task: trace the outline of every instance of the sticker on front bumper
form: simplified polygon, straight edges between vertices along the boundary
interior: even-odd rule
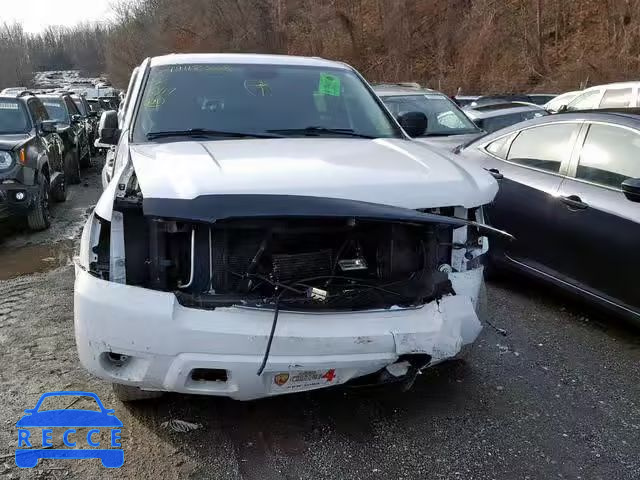
[[[330,369],[326,370],[300,371],[278,373],[273,376],[271,387],[271,391],[281,392],[302,391],[331,386],[341,383],[338,375],[335,369]]]

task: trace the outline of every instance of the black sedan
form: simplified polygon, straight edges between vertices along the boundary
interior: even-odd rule
[[[466,106],[463,111],[479,128],[486,132],[490,133],[526,120],[543,116],[550,115],[547,111],[537,105],[517,102],[510,103],[494,104],[471,108]]]
[[[640,323],[640,286],[637,279],[640,263],[640,116],[626,113],[591,112],[566,114],[543,117],[517,124],[484,137],[464,147],[458,154],[466,161],[480,164],[500,179],[500,191],[493,204],[487,210],[488,219],[494,226],[508,231],[517,238],[509,244],[494,244],[492,250],[492,267],[510,267],[543,279],[618,312]]]

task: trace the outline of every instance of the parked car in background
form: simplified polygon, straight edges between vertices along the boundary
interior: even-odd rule
[[[622,83],[614,83],[605,85],[595,86],[584,90],[577,96],[567,104],[566,109],[570,111],[609,108],[630,108],[640,106],[639,94],[640,82],[626,82]]]
[[[0,93],[0,95],[8,95],[20,93],[24,91],[28,91],[27,87],[7,87],[9,88],[4,88]]]
[[[58,125],[58,131],[64,142],[65,146],[65,150],[72,158],[74,163],[84,168],[91,165],[91,155],[87,133],[83,119],[81,114],[70,95],[67,93],[49,93],[51,94],[39,95],[51,119],[56,121]],[[80,183],[80,172],[74,168],[74,175],[67,180],[73,184]]]
[[[543,106],[554,99],[558,96],[558,94],[546,93],[530,93],[528,95],[529,99],[529,103],[533,103],[537,105]]]
[[[545,104],[544,107],[546,110],[552,113],[556,113],[559,111],[575,98],[583,92],[581,91],[570,91],[557,96]]]
[[[447,96],[435,90],[394,85],[375,85],[374,90],[395,117],[410,112],[423,112],[427,118],[427,130],[415,140],[431,145],[451,150],[458,146],[484,134],[465,114],[458,105]]]
[[[98,116],[98,119],[104,110],[103,106],[99,99],[95,98],[87,98],[87,102],[91,111],[96,113]]]
[[[27,90],[16,93],[0,94],[0,218],[15,217],[25,217],[31,230],[42,230],[48,228],[51,222],[49,206],[50,199],[60,202],[66,200],[66,176],[69,172],[65,167],[61,150],[62,142],[58,134],[55,122],[50,120],[47,112],[41,101]]]
[[[549,114],[544,108],[531,104],[513,102],[509,103],[491,104],[473,108],[468,107],[464,109],[465,114],[481,129],[488,133],[491,133],[514,124],[534,118],[545,116]]]
[[[496,94],[494,95],[489,95],[481,96],[469,104],[469,106],[474,108],[484,106],[505,103],[519,102],[539,105],[543,105],[557,96],[556,94]]]
[[[95,155],[96,150],[94,145],[96,137],[98,124],[98,114],[92,111],[90,106],[85,96],[83,95],[72,94],[71,97],[79,111],[83,119],[89,145],[91,156]]]
[[[637,277],[640,266],[640,160],[640,116],[626,113],[582,112],[549,116],[533,120],[504,129],[466,146],[460,154],[462,160],[482,167],[502,176],[500,191],[494,203],[486,209],[490,224],[498,228],[506,229],[517,238],[509,244],[493,241],[490,257],[494,265],[512,268],[545,280],[618,312],[640,323],[640,298]]]
[[[480,97],[476,95],[454,95],[453,100],[459,105],[457,106],[463,107],[468,105],[475,101]]]
[[[140,68],[121,124],[114,110],[102,114],[98,143],[117,145],[114,175],[85,225],[77,261],[74,308],[76,340],[80,361],[89,371],[116,384],[114,389],[122,400],[140,399],[166,391],[224,396],[248,400],[351,383],[412,382],[421,370],[454,356],[477,337],[480,327],[475,308],[483,281],[480,257],[487,251],[486,235],[504,234],[482,224],[482,206],[492,201],[499,186],[481,167],[462,163],[451,153],[423,147],[407,135],[420,136],[427,126],[424,112],[406,112],[397,121],[356,71],[344,63],[306,57],[229,54],[176,54],[146,59]]]

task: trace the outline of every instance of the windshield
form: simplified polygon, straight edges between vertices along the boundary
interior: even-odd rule
[[[30,128],[30,122],[25,110],[18,101],[0,99],[0,133],[10,134],[11,133],[22,133],[27,132]]]
[[[392,96],[381,97],[384,102],[395,117],[408,112],[417,111],[424,113],[427,116],[428,124],[427,130],[423,136],[436,135],[454,135],[478,132],[478,128],[475,125],[458,107],[455,103],[443,95],[439,94],[424,94],[414,95]]]
[[[400,137],[401,133],[357,75],[349,70],[287,65],[259,65],[187,64],[152,67],[140,105],[133,133],[133,140],[139,142],[147,141],[149,133],[200,130],[261,134],[273,132],[286,136],[333,136],[356,135],[370,137]]]
[[[61,99],[42,99],[43,104],[47,111],[51,120],[55,120],[57,122],[68,123],[67,112],[63,102]]]

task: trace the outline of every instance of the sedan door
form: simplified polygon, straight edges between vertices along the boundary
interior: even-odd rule
[[[494,202],[486,211],[491,224],[514,235],[517,240],[504,244],[495,244],[492,256],[499,261],[504,260],[503,252],[510,261],[546,272],[552,271],[562,229],[557,220],[556,213],[562,206],[558,198],[558,191],[568,167],[572,152],[581,124],[577,122],[560,122],[531,127],[505,136],[481,147],[483,166],[504,177],[500,182],[499,192]]]
[[[571,178],[565,179],[560,188],[560,195],[565,203],[560,219],[563,230],[563,255],[558,257],[561,271],[569,282],[587,291],[640,313],[640,287],[637,280],[640,269],[640,203],[631,202],[621,191],[621,183],[628,178],[640,178],[640,132],[624,126],[593,122],[586,124],[579,140],[570,171]]]

